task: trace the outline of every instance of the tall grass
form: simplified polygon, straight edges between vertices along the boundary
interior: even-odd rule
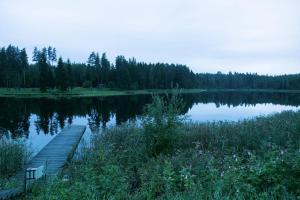
[[[8,139],[3,138],[1,139],[0,140],[0,189],[5,189],[10,188],[16,186],[16,183],[13,177],[18,170],[22,169],[22,168],[29,158],[29,152],[26,146],[23,141],[16,141]]]
[[[143,135],[144,137],[148,155],[156,157],[162,153],[166,154],[174,152],[181,126],[184,119],[183,117],[180,117],[180,111],[182,108],[182,100],[178,96],[174,95],[170,97],[168,95],[166,100],[158,96],[153,96],[153,102],[145,107],[145,116],[142,121],[143,129],[144,127]]]
[[[13,175],[14,175],[14,173],[22,168],[28,157],[27,149],[25,145],[22,141],[16,141],[5,139],[0,139],[0,177],[4,178],[5,177],[9,177]]]
[[[220,153],[232,152],[239,153],[246,151],[254,151],[258,154],[263,155],[266,150],[277,148],[284,150],[287,148],[300,148],[300,117],[299,112],[285,111],[284,112],[267,116],[259,117],[252,119],[243,120],[235,123],[231,122],[225,122],[195,123],[189,123],[184,126],[186,134],[182,135],[184,138],[180,144],[182,148],[189,148],[191,144],[205,150],[217,151]]]
[[[36,187],[31,197],[35,199],[300,199],[300,135],[299,126],[300,112],[284,112],[275,115],[237,122],[189,123],[182,123],[175,120],[176,126],[169,126],[168,123],[155,122],[155,115],[150,113],[150,118],[142,127],[134,124],[127,124],[110,128],[103,133],[94,135],[92,146],[85,152],[82,160],[71,164],[68,169],[69,181],[63,181],[60,177],[43,187]],[[168,108],[157,108],[167,104],[154,102],[151,106],[155,113]],[[169,145],[159,145],[158,151],[156,145],[148,145],[153,141],[160,144],[165,142]],[[148,132],[162,130],[164,132],[152,134]],[[176,136],[176,140],[172,140],[172,132]],[[149,150],[155,152],[149,154]],[[166,118],[161,120],[166,122]],[[171,146],[172,151],[168,151]]]

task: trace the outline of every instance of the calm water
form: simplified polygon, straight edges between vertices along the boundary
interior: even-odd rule
[[[15,138],[13,139],[23,138],[34,152],[38,152],[42,148],[64,127],[70,124],[76,124],[87,125],[87,135],[100,128],[122,123],[124,122],[137,120],[142,115],[144,106],[151,102],[151,95],[140,95],[138,96],[131,96],[96,98],[84,98],[53,100],[47,99],[26,99],[0,98],[0,137]],[[227,92],[225,93],[207,93],[183,95],[183,98],[185,106],[182,114],[187,114],[192,121],[215,121],[222,120],[235,121],[247,118],[252,118],[256,116],[270,114],[287,110],[297,110],[300,103],[300,94],[268,93],[245,93]]]

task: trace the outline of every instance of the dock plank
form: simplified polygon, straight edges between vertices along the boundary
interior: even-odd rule
[[[24,183],[24,175],[27,168],[32,168],[38,167],[45,164],[45,173],[48,175],[57,175],[68,161],[68,160],[74,153],[78,145],[81,138],[85,131],[86,127],[77,125],[71,125],[73,126],[66,127],[43,148],[29,163],[25,165],[24,169],[17,173],[15,177],[21,185]],[[11,198],[15,196],[20,195],[23,191],[23,187],[19,187],[21,188],[16,188],[0,191],[0,200]]]

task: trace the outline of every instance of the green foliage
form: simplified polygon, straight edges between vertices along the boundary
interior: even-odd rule
[[[34,199],[171,199],[288,199],[300,199],[300,158],[299,112],[284,112],[280,114],[232,123],[226,122],[202,123],[183,123],[179,121],[171,121],[177,124],[181,131],[176,128],[168,128],[174,126],[166,126],[168,131],[175,131],[177,138],[171,150],[164,150],[160,153],[155,149],[155,156],[143,153],[149,151],[148,141],[152,141],[152,133],[146,132],[151,135],[150,140],[145,139],[146,129],[155,131],[164,129],[167,120],[158,116],[164,112],[169,113],[177,113],[173,109],[164,108],[164,100],[157,98],[152,105],[152,108],[147,108],[149,121],[143,126],[129,124],[108,128],[102,132],[93,136],[92,145],[83,153],[84,157],[81,161],[72,163],[68,168],[69,181],[63,181],[60,177],[44,187],[37,186],[31,196]]]
[[[71,88],[72,90],[74,86],[74,74],[72,68],[72,66],[69,59],[68,58],[66,65],[67,81],[67,86]]]
[[[24,164],[29,160],[30,156],[30,152],[28,148],[23,141],[19,140],[9,140],[5,138],[0,138],[0,190],[3,189],[8,189],[13,188],[18,186],[18,182],[13,177],[17,171],[18,171],[23,168]]]
[[[180,130],[180,126],[183,120],[180,116],[180,112],[183,105],[182,100],[175,95],[173,95],[170,99],[164,100],[163,97],[157,96],[153,96],[153,102],[146,106],[146,111],[145,116],[143,120],[144,134],[145,138],[145,142],[147,146],[147,153],[151,156],[157,156],[162,153],[171,153],[174,151]]]
[[[0,190],[4,190],[18,187],[19,185],[18,181],[17,180],[13,178],[9,178],[5,177],[6,178],[0,177]]]
[[[66,91],[68,87],[68,83],[67,74],[62,58],[60,57],[58,61],[58,65],[55,72],[56,72],[56,86],[62,91]]]
[[[22,168],[27,159],[27,152],[25,144],[22,143],[24,142],[19,141],[15,141],[4,139],[0,139],[0,178],[3,177],[8,177],[12,175],[18,170]]]
[[[85,88],[91,88],[92,86],[92,82],[90,81],[85,81],[84,83],[83,81],[82,87]]]
[[[185,189],[189,189],[193,188],[194,184],[193,178],[194,180],[195,175],[192,174],[191,170],[191,166],[189,167],[182,167],[182,168],[179,173],[180,173],[180,180],[182,184],[182,187]]]
[[[49,87],[50,83],[54,83],[49,81],[53,81],[50,79],[52,73],[49,68],[49,66],[47,62],[47,56],[46,51],[43,51],[39,53],[38,60],[37,64],[39,69],[39,84],[41,92],[46,92],[47,88]],[[44,48],[43,50],[45,50]]]
[[[123,56],[117,56],[114,63],[109,62],[105,53],[100,57],[98,52],[92,52],[88,58],[87,63],[73,63],[67,67],[68,81],[68,87],[82,86],[84,82],[91,81],[94,88],[100,84],[106,87],[110,87],[122,89],[168,89],[178,86],[180,88],[190,89],[194,88],[211,89],[262,89],[285,90],[300,90],[300,74],[273,76],[261,75],[246,73],[232,73],[224,74],[220,72],[215,74],[205,73],[194,73],[185,65],[177,64],[137,62],[134,58],[127,59]],[[28,60],[25,48],[21,50],[17,47],[11,45],[0,49],[0,87],[7,87],[11,88],[18,87],[31,87],[40,88],[43,92],[49,87],[53,88],[53,84],[56,80],[52,81],[51,72],[55,71],[56,55],[56,49],[52,47],[45,47],[40,50],[34,47],[33,58],[34,64],[28,65]]]

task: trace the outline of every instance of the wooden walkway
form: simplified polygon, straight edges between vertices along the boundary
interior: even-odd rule
[[[24,176],[26,168],[35,168],[39,167],[43,165],[45,166],[45,173],[48,177],[48,175],[57,175],[61,170],[68,160],[70,160],[73,156],[73,155],[86,128],[85,126],[72,125],[72,126],[64,128],[61,132],[42,149],[25,167],[24,170],[17,173],[16,176],[17,181],[22,185],[24,184]],[[0,191],[0,200],[4,199],[11,198],[20,194],[23,192],[23,186],[19,187],[21,188],[17,188],[6,190]]]

